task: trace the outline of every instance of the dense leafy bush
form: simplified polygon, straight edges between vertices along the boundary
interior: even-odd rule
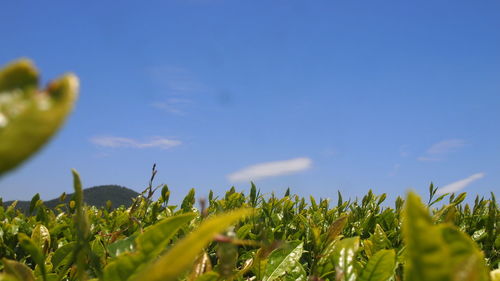
[[[80,180],[75,172],[75,194],[69,203],[61,203],[55,211],[48,209],[36,195],[31,202],[31,215],[26,215],[15,209],[15,203],[5,209],[0,207],[1,233],[0,247],[4,273],[0,280],[86,280],[90,278],[103,280],[336,280],[489,280],[489,271],[499,266],[499,210],[493,193],[490,199],[476,198],[473,205],[464,204],[465,194],[445,196],[434,199],[435,189],[431,186],[428,206],[447,199],[448,203],[429,211],[417,195],[410,193],[406,201],[398,197],[393,208],[384,203],[385,194],[378,196],[369,191],[361,200],[344,201],[340,195],[335,205],[324,199],[317,201],[312,197],[307,200],[288,192],[282,198],[271,194],[263,197],[253,184],[248,195],[231,188],[222,198],[214,197],[212,191],[206,203],[202,201],[200,210],[195,208],[195,191],[191,190],[179,206],[169,205],[170,192],[167,186],[159,186],[161,194],[157,200],[152,200],[155,189],[150,186],[127,207],[123,206],[113,210],[83,205]]]

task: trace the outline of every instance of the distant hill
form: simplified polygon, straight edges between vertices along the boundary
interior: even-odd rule
[[[112,207],[115,208],[121,206],[121,205],[128,206],[132,203],[132,199],[136,197],[140,194],[128,188],[116,185],[104,185],[88,188],[83,190],[84,194],[84,202],[88,205],[99,207],[105,206],[106,203],[109,199],[112,203]],[[46,201],[44,201],[44,205],[50,208],[54,208],[58,205],[62,203],[58,198]],[[29,209],[30,201],[18,201],[17,208],[21,210],[26,213]],[[65,203],[70,201],[73,195],[73,193],[66,195]],[[15,201],[7,201],[2,204],[6,207],[12,204]]]

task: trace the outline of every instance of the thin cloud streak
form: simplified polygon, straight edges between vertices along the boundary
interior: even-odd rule
[[[463,189],[475,181],[484,177],[486,173],[480,172],[482,173],[477,173],[470,176],[466,178],[449,184],[439,189],[438,190],[439,195],[440,194],[457,192]]]
[[[447,154],[457,151],[461,147],[465,146],[466,142],[461,139],[448,139],[434,144],[426,151],[425,155],[421,156],[417,158],[418,161],[429,162],[442,161]]]
[[[187,99],[174,98],[170,98],[162,102],[156,102],[151,104],[154,108],[160,109],[172,114],[180,115],[184,115],[185,112],[181,109],[187,104],[191,104],[191,100]]]
[[[157,91],[167,98],[162,100],[151,103],[152,108],[153,107],[175,115],[185,115],[189,108],[195,96],[201,93],[207,92],[207,87],[198,81],[191,72],[186,69],[179,67],[166,66],[162,67],[155,67],[150,69],[149,73],[153,83],[156,85]]]
[[[141,142],[131,138],[118,137],[106,136],[102,136],[98,137],[94,137],[90,139],[92,143],[99,146],[116,148],[120,147],[131,148],[137,148],[141,149],[146,148],[153,148],[168,149],[182,144],[182,142],[178,140],[167,139],[159,137],[153,138],[149,141]]]
[[[422,156],[417,158],[418,161],[427,162],[435,162],[442,161],[442,158],[432,157],[428,157]]]
[[[310,168],[312,164],[312,160],[309,158],[303,157],[301,158],[297,158],[281,161],[268,162],[256,164],[242,169],[228,175],[227,178],[230,182],[241,182],[279,176],[292,174],[306,170]]]

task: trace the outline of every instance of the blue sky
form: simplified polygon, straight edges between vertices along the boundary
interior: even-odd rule
[[[140,191],[146,186],[153,162],[158,164],[157,183],[168,183],[176,201],[183,197],[189,188],[196,187],[200,197],[212,189],[220,194],[232,185],[246,191],[252,178],[264,192],[282,192],[288,187],[300,195],[336,198],[337,189],[349,197],[361,196],[371,187],[376,193],[388,192],[390,196],[403,195],[410,187],[425,195],[430,182],[450,190],[481,194],[497,190],[500,182],[500,3],[496,1],[268,1],[185,0],[181,1],[90,1],[77,5],[69,1],[6,1],[0,11],[0,65],[21,57],[32,58],[41,71],[44,82],[67,71],[75,72],[81,79],[81,90],[77,108],[60,133],[29,162],[0,180],[0,196],[5,199],[28,199],[38,191],[46,200],[72,190],[70,168],[76,168],[81,174],[85,185],[118,184]]]

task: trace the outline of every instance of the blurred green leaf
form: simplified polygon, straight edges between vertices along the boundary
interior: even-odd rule
[[[35,278],[31,269],[22,263],[16,261],[10,260],[8,260],[4,258],[2,261],[4,268],[5,273],[9,274],[13,277],[20,281],[35,281]],[[11,280],[7,277],[6,276],[4,280]],[[1,277],[0,280],[2,280]]]
[[[463,280],[474,281],[484,281],[488,280],[487,273],[482,254],[471,239],[452,226],[444,224],[440,225],[434,225],[427,211],[416,194],[410,193],[406,202],[403,218],[403,232],[407,247],[407,255],[408,259],[405,265],[405,281],[418,281],[422,280],[431,281]]]
[[[211,271],[212,272],[208,272],[198,277],[195,281],[214,281],[219,280],[219,274],[215,272]]]
[[[43,146],[59,129],[72,109],[77,96],[78,88],[78,79],[73,74],[68,74],[50,83],[46,90],[38,91],[38,72],[29,60],[23,59],[12,63],[0,70],[0,160],[0,175],[16,167]]]
[[[500,281],[500,269],[497,269],[490,272],[490,277],[491,281]]]

